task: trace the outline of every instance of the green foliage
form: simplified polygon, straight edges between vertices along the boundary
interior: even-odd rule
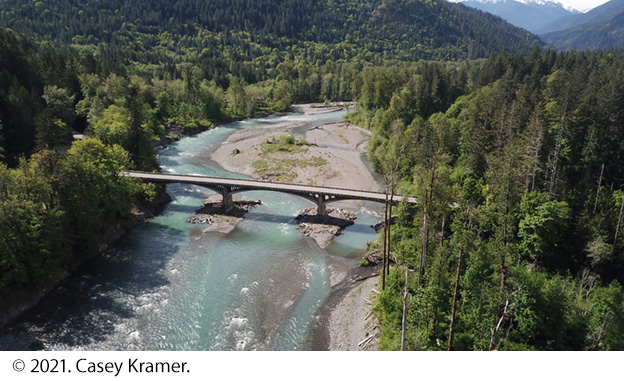
[[[294,55],[312,62],[318,61],[364,59],[369,62],[381,59],[417,60],[422,59],[452,60],[483,57],[504,49],[527,53],[540,42],[537,37],[506,23],[499,18],[456,4],[441,2],[399,0],[390,2],[378,0],[355,1],[351,0],[319,1],[296,0],[286,3],[269,0],[249,2],[241,0],[229,1],[157,0],[147,3],[114,0],[84,1],[79,4],[70,4],[57,0],[42,2],[10,0],[0,6],[0,22],[5,26],[22,33],[31,33],[43,38],[58,40],[109,60],[129,57],[146,65],[158,65],[160,71],[169,71],[179,57],[189,58],[198,63],[203,61],[202,73],[222,84],[227,80],[227,73],[219,72],[222,68],[228,68],[229,73],[251,82],[258,73],[274,73],[289,82],[296,74],[296,65],[277,66],[287,57]],[[318,78],[328,88],[335,86],[334,78],[323,75]]]
[[[102,116],[93,125],[93,130],[94,136],[105,144],[110,145],[116,144],[128,149],[130,145],[129,139],[130,137],[130,123],[131,121],[129,112],[124,108],[113,104],[108,107],[102,112]]]
[[[520,210],[522,214],[519,224],[518,236],[520,240],[519,249],[528,259],[537,261],[552,269],[556,269],[558,264],[565,260],[564,256],[567,249],[565,245],[566,230],[569,226],[570,210],[566,202],[546,201],[546,194],[533,192],[524,197]]]
[[[308,144],[306,140],[302,138],[298,139],[292,135],[288,134],[289,135],[281,135],[277,138],[273,137],[270,138],[262,144],[262,156],[266,156],[272,153],[278,152],[291,153],[300,153],[308,151]]]
[[[613,281],[610,285],[597,289],[593,295],[592,300],[593,306],[590,318],[590,324],[591,330],[588,336],[588,349],[596,349],[620,351],[624,348],[624,321],[623,317],[624,307],[624,291],[619,283]]]
[[[46,287],[55,282],[64,272],[73,270],[83,260],[96,254],[104,236],[123,218],[127,217],[133,204],[143,190],[128,179],[119,176],[119,172],[129,167],[130,163],[128,153],[118,146],[109,147],[94,138],[75,142],[66,154],[44,149],[27,160],[22,160],[16,169],[9,169],[0,163],[0,294],[3,306],[15,290]]]
[[[407,329],[408,349],[447,349],[453,322],[452,348],[456,350],[612,350],[621,347],[624,258],[622,240],[615,240],[621,208],[624,168],[612,164],[622,160],[622,130],[613,123],[624,122],[622,108],[610,99],[622,99],[624,59],[620,53],[560,53],[534,51],[526,57],[501,53],[472,69],[458,65],[435,66],[435,64],[408,66],[401,72],[364,73],[359,109],[348,118],[371,129],[373,134],[368,146],[371,162],[384,175],[398,168],[400,192],[418,197],[420,203],[409,219],[400,213],[390,241],[393,255],[407,247],[415,248],[407,259],[410,268]],[[382,329],[381,348],[398,350],[401,338],[402,278],[399,269],[392,271],[377,307]],[[432,92],[413,92],[422,77],[439,84]]]
[[[36,139],[37,149],[64,147],[68,147],[73,139],[71,130],[68,126],[62,119],[53,117],[52,113],[48,110],[45,110],[36,118],[35,123],[37,131],[35,139]]]

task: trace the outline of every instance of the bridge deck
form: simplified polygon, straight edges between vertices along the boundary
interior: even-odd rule
[[[241,188],[248,190],[265,190],[289,193],[312,194],[320,194],[341,199],[365,200],[384,203],[386,200],[386,193],[358,190],[284,183],[280,183],[252,180],[224,178],[216,177],[193,175],[169,174],[140,172],[136,171],[128,171],[120,175],[141,179],[152,182],[165,183],[182,183],[210,187],[216,187],[225,186]],[[399,195],[395,195],[393,199],[396,202],[401,202],[405,196]],[[411,204],[417,204],[415,197],[408,197],[407,202]]]

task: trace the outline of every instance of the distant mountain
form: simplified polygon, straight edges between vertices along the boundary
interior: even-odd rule
[[[559,49],[570,50],[570,49],[583,50],[596,50],[614,48],[624,48],[624,0],[613,0],[584,14],[577,15],[572,19],[564,20],[555,27],[564,29],[540,35],[543,40]]]
[[[526,0],[522,1],[510,0],[464,0],[462,4],[488,12],[501,17],[510,23],[528,30],[534,33],[553,21],[560,18],[574,15],[579,12],[569,10],[563,7],[560,3],[542,0]]]
[[[542,35],[552,32],[559,31],[572,28],[578,25],[607,18],[611,16],[615,16],[624,10],[624,0],[612,0],[604,4],[593,9],[586,13],[578,13],[562,17],[547,24],[542,28],[535,30],[535,33]]]

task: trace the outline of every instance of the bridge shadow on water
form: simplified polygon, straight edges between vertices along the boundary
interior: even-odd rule
[[[297,222],[297,215],[284,215],[273,213],[260,212],[252,209],[251,211],[247,212],[238,209],[226,215],[244,218],[244,220],[280,224],[296,225],[300,222],[309,223],[323,223],[329,225],[334,225],[344,227],[348,227],[349,231],[360,233],[369,232],[373,227],[369,224],[359,223],[360,219],[356,219],[354,223],[346,219],[332,217],[326,221],[319,221],[316,216],[306,215],[300,215]],[[202,213],[204,208],[190,205],[174,204],[170,204],[167,208],[167,212],[178,212],[187,215],[189,218],[194,212]],[[221,214],[219,211],[215,214]]]
[[[124,346],[132,342],[101,343],[107,340],[118,330],[129,329],[123,326],[137,315],[138,299],[145,295],[158,295],[160,290],[170,282],[161,274],[167,262],[178,250],[179,243],[187,240],[178,231],[162,226],[150,226],[142,225],[133,229],[116,243],[113,248],[82,265],[36,306],[27,312],[16,322],[0,331],[0,350],[40,350],[49,348],[46,344],[53,345],[52,349],[104,349],[111,350],[138,349]],[[137,238],[145,235],[144,229],[152,229],[148,242]]]
[[[297,225],[300,223],[297,220],[296,216],[289,216],[258,212],[245,214],[244,219],[246,220],[264,222],[279,224]],[[347,227],[347,231],[353,233],[369,233],[373,228],[371,225],[362,223],[356,219],[354,223],[346,219],[332,217],[331,220],[325,221],[324,223],[328,225],[336,225],[344,228]],[[318,220],[313,216],[301,215],[300,222],[321,224],[323,222]]]

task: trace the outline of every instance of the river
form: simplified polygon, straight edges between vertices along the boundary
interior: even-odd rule
[[[186,220],[212,192],[201,187],[173,184],[166,186],[172,200],[161,214],[134,228],[102,255],[84,265],[34,308],[0,334],[0,348],[7,350],[39,349],[52,350],[310,350],[310,333],[318,318],[318,312],[330,293],[330,277],[335,269],[353,267],[366,248],[366,242],[375,239],[375,233],[370,226],[379,220],[380,206],[367,204],[360,209],[356,223],[325,250],[321,250],[313,240],[304,236],[297,230],[294,218],[300,210],[313,205],[295,196],[265,191],[240,193],[237,198],[262,201],[230,234],[202,233],[202,225],[189,224]],[[210,160],[210,154],[235,130],[261,125],[289,121],[306,123],[297,131],[302,134],[310,127],[341,119],[345,111],[316,115],[295,114],[230,123],[174,143],[158,153],[163,172],[245,178],[238,174],[226,172]]]

